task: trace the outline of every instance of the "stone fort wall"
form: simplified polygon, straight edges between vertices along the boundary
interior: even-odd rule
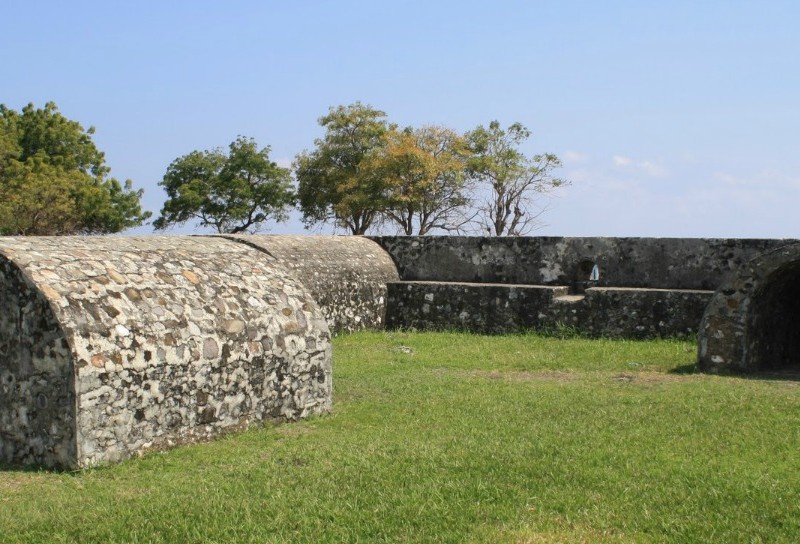
[[[323,236],[155,236],[131,237],[0,238],[0,463],[82,467],[123,459],[141,451],[209,437],[269,419],[293,420],[331,410],[332,381],[331,332],[389,328],[448,329],[500,333],[567,326],[587,335],[638,338],[695,334],[700,327],[701,367],[712,371],[769,366],[797,351],[797,287],[800,283],[800,250],[797,240],[606,238],[345,237]],[[748,350],[759,353],[754,364],[739,361]],[[776,318],[769,310],[782,308]]]
[[[374,239],[390,253],[398,268],[401,281],[389,284],[388,326],[393,328],[444,329],[452,328],[491,333],[501,333],[532,329],[553,329],[567,327],[587,335],[630,338],[695,335],[703,314],[716,289],[731,274],[760,254],[788,244],[788,240],[743,239],[611,238],[593,237],[579,238],[549,237],[493,238],[455,237],[378,237]]]

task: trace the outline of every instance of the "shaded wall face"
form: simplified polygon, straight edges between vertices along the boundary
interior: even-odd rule
[[[571,286],[585,280],[587,264],[597,265],[597,286],[714,290],[728,274],[761,253],[785,244],[783,240],[568,237],[389,237],[375,237],[396,262],[402,280],[535,284]]]
[[[28,286],[16,266],[0,255],[0,462],[24,465],[69,466],[75,456],[75,402],[70,351],[69,346],[46,300],[34,289]]]
[[[755,370],[800,370],[800,262],[793,262],[783,266],[763,280],[763,285],[753,294],[747,324],[747,336],[748,366]]]

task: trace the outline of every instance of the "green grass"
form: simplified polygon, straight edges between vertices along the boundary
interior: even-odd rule
[[[533,335],[494,337],[452,333],[361,333],[334,340],[335,413],[302,423],[262,428],[112,466],[69,474],[0,470],[0,542],[482,542],[495,543],[588,542],[797,542],[800,538],[800,389],[797,382],[709,376],[688,372],[696,354],[692,343],[666,340],[649,342],[549,338]]]

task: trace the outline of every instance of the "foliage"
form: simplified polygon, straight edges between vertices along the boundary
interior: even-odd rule
[[[320,118],[319,123],[326,131],[324,138],[315,140],[315,148],[312,152],[305,151],[297,155],[295,163],[295,173],[298,183],[298,200],[307,226],[322,222],[332,222],[356,235],[364,234],[378,220],[386,201],[386,184],[373,168],[368,167],[371,156],[385,145],[385,134],[389,128],[385,113],[358,102],[347,106],[332,107],[327,115]]]
[[[160,230],[198,218],[201,226],[211,226],[221,233],[255,232],[270,218],[280,221],[288,219],[287,210],[294,200],[289,169],[280,167],[269,159],[269,146],[259,150],[254,139],[240,137],[230,144],[227,155],[220,149],[192,152],[173,161],[159,184],[166,190],[168,197],[154,226]]]
[[[374,156],[370,166],[386,184],[387,188],[384,216],[399,225],[405,235],[424,235],[435,229],[458,232],[470,219],[466,211],[470,201],[470,188],[465,182],[465,171],[468,149],[464,139],[448,128],[431,126],[416,129],[408,128],[402,131],[392,129],[385,134],[386,146]]]
[[[481,125],[466,135],[472,152],[468,168],[471,178],[489,188],[489,198],[478,208],[484,232],[496,236],[518,236],[527,234],[539,224],[539,218],[544,209],[538,206],[537,197],[569,183],[565,180],[553,177],[552,171],[561,166],[560,160],[553,154],[539,154],[529,158],[519,150],[519,146],[530,137],[530,131],[518,122],[503,130],[498,121],[492,121],[487,129]]]
[[[77,122],[64,117],[53,102],[48,102],[43,109],[36,109],[33,104],[27,104],[20,113],[0,104],[0,234],[13,235],[47,235],[109,233],[140,225],[150,216],[150,212],[142,212],[140,202],[143,190],[134,191],[130,179],[123,184],[114,178],[108,177],[110,170],[105,164],[104,155],[92,142],[93,128],[86,130]]]

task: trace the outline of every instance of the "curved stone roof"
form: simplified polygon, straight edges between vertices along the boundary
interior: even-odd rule
[[[322,309],[332,330],[339,332],[383,327],[385,322],[387,283],[400,280],[397,269],[389,254],[375,242],[367,238],[358,236],[338,236],[238,235],[226,237],[257,247],[273,257],[277,264],[292,272],[309,290]]]
[[[255,249],[220,238],[175,236],[116,237],[0,238],[0,303],[3,313],[17,311],[24,317],[0,320],[0,369],[14,368],[19,376],[1,384],[0,456],[28,432],[30,447],[11,461],[62,465],[65,457],[74,456],[74,464],[87,465],[124,458],[139,450],[210,436],[226,429],[269,418],[296,419],[331,408],[331,362],[328,324],[306,288],[288,272]],[[71,382],[63,386],[74,394],[74,445],[46,443],[45,421],[36,416],[50,403],[36,391],[36,381],[52,371]],[[39,339],[24,347],[18,342],[21,336]]]
[[[800,263],[800,243],[791,243],[760,255],[735,271],[716,291],[704,314],[699,331],[698,344],[698,368],[704,371],[770,371],[791,369],[795,371],[800,369]]]

